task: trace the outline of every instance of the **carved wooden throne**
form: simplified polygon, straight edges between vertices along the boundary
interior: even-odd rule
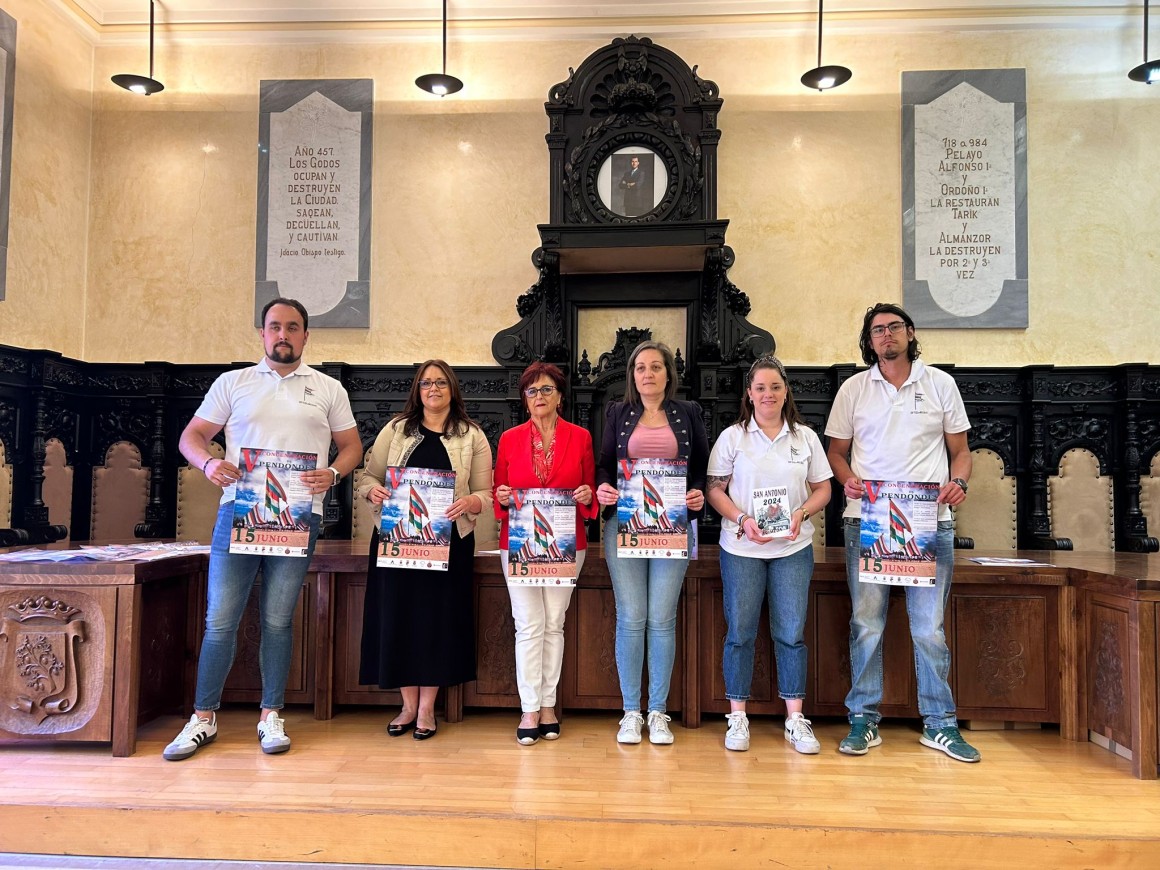
[[[714,82],[703,79],[677,55],[646,38],[627,37],[595,51],[548,92],[550,221],[538,227],[542,244],[531,256],[540,278],[516,303],[520,322],[496,334],[491,348],[497,361],[511,370],[511,401],[519,406],[515,385],[520,370],[534,359],[555,362],[569,374],[572,396],[566,412],[575,421],[590,428],[599,445],[600,407],[623,382],[628,339],[650,331],[650,323],[626,323],[600,347],[579,347],[578,322],[587,307],[680,308],[684,310],[682,393],[701,402],[710,436],[716,436],[721,411],[735,411],[741,394],[736,371],[776,346],[772,334],[747,322],[750,300],[726,277],[735,255],[724,242],[728,221],[717,219],[716,155],[721,133],[716,123],[723,101]],[[594,368],[587,354],[601,359]]]

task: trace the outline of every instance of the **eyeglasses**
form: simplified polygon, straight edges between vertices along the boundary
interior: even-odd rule
[[[421,390],[428,390],[434,387],[436,387],[441,390],[448,388],[450,384],[448,380],[441,378],[435,380],[427,379],[423,379],[418,382],[418,385]]]
[[[527,398],[533,398],[538,394],[546,398],[557,392],[557,388],[552,385],[546,385],[539,387],[527,387],[523,392]]]
[[[876,338],[882,338],[888,331],[892,334],[897,334],[904,331],[907,327],[906,323],[902,321],[895,321],[885,325],[879,325],[871,327],[870,334]]]

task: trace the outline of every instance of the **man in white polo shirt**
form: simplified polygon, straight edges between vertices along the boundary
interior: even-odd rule
[[[949,681],[950,655],[944,636],[944,612],[951,588],[953,561],[953,525],[950,507],[964,502],[973,465],[966,432],[971,428],[957,385],[949,374],[924,365],[911,317],[897,304],[879,303],[866,312],[860,338],[861,357],[870,368],[849,378],[838,391],[826,427],[829,463],[847,498],[844,523],[848,581],[852,602],[850,641],[851,687],[846,699],[851,730],[838,749],[844,754],[863,755],[881,743],[878,727],[883,686],[882,646],[891,586],[859,582],[860,512],[865,480],[932,481],[940,483],[935,582],[934,587],[905,587],[910,630],[915,652],[919,708],[925,726],[919,742],[964,762],[978,762],[981,754],[960,735]]]
[[[234,485],[240,478],[240,451],[245,448],[307,452],[317,454],[317,470],[301,472],[301,480],[314,495],[308,553],[314,553],[325,492],[357,467],[363,452],[347,394],[338,381],[303,364],[302,353],[309,336],[307,310],[297,300],[278,298],[265,305],[260,333],[266,356],[255,366],[227,372],[217,378],[179,440],[179,449],[191,465],[200,469],[210,481],[224,489],[213,534],[209,566],[206,628],[199,659],[194,714],[163,754],[168,761],[187,758],[217,737],[216,715],[224,685],[233,662],[238,628],[258,571],[262,572],[260,665],[263,687],[258,735],[262,751],[269,754],[287,751],[291,744],[280,715],[291,662],[293,615],[310,558],[229,553],[229,547],[234,511]],[[209,451],[210,441],[225,428],[226,458],[216,460]],[[327,465],[332,438],[339,449],[335,462]]]

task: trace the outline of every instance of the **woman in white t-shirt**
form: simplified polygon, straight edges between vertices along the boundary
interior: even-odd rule
[[[799,753],[816,754],[821,748],[802,712],[806,686],[807,652],[803,637],[813,563],[813,516],[820,514],[830,499],[832,474],[818,436],[805,424],[795,405],[784,367],[776,357],[764,356],[753,363],[746,377],[746,388],[738,421],[722,433],[711,451],[707,474],[708,501],[722,517],[720,556],[727,632],[724,645],[723,670],[730,707],[725,748],[744,752],[750,746],[746,706],[752,683],[754,650],[762,601],[768,597],[771,635],[774,641],[779,695],[786,705],[785,737]]]

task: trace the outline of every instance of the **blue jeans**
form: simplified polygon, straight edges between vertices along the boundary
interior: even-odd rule
[[[261,705],[263,709],[281,709],[290,668],[293,638],[292,620],[311,558],[229,553],[235,503],[229,502],[219,508],[213,534],[208,574],[208,595],[205,632],[200,652],[194,708],[199,711],[217,710],[220,706],[223,689],[235,656],[237,632],[258,572],[262,573],[260,600],[261,630],[259,660],[263,689]],[[312,513],[309,552],[313,553],[318,534],[321,517]]]
[[[937,563],[934,587],[904,587],[911,635],[915,653],[919,711],[927,728],[934,729],[957,725],[954,702],[949,684],[950,654],[945,638],[943,621],[952,581],[953,565],[953,522],[938,522],[936,542]],[[882,718],[878,710],[883,690],[882,646],[891,586],[858,582],[860,552],[860,521],[847,518],[844,526],[848,584],[851,596],[850,653],[851,685],[846,704],[850,715],[864,714],[876,723]]]
[[[727,700],[743,701],[749,700],[753,673],[754,650],[763,599],[768,599],[770,630],[774,643],[779,697],[783,699],[804,699],[807,674],[807,649],[803,638],[814,559],[812,545],[788,556],[768,559],[739,556],[720,550],[724,610],[727,624],[723,655],[723,667]]]
[[[603,542],[605,556],[613,586],[616,608],[615,657],[625,711],[640,711],[641,678],[645,657],[646,628],[648,651],[648,710],[665,712],[676,651],[675,631],[678,605],[688,559],[618,558],[616,549],[617,521],[614,515],[605,523]]]

